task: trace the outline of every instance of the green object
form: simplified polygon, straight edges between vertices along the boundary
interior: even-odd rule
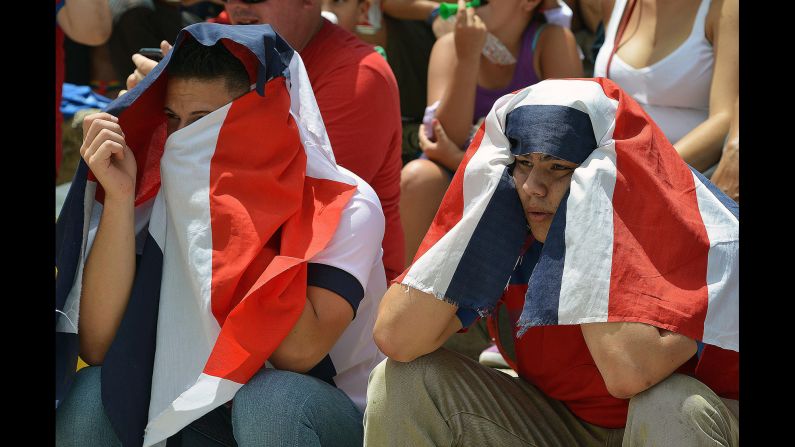
[[[439,15],[442,19],[446,19],[451,16],[456,14],[458,10],[458,3],[440,3],[439,8]],[[467,8],[480,6],[481,2],[480,0],[473,0],[465,4]]]
[[[386,52],[382,46],[376,45],[375,47],[374,45],[374,50],[379,54],[386,60],[387,58],[387,56]]]

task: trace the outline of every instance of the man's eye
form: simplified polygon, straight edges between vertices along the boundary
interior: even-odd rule
[[[574,168],[565,165],[557,164],[553,164],[552,167],[553,170],[573,170]]]
[[[527,160],[523,160],[519,159],[518,162],[523,166],[532,168],[533,167],[533,163],[531,161]]]

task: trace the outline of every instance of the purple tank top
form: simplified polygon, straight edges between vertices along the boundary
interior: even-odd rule
[[[476,90],[473,124],[477,122],[480,118],[485,117],[491,109],[495,101],[501,97],[514,91],[539,82],[533,66],[533,41],[541,23],[537,20],[533,20],[527,27],[523,34],[516,66],[513,77],[508,85],[504,88],[495,90],[487,89],[477,85]]]

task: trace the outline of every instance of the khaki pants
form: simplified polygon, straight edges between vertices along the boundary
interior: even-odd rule
[[[560,402],[549,398],[528,382],[483,366],[457,353],[441,349],[407,364],[388,359],[378,365],[370,375],[367,407],[364,420],[365,432],[365,446],[507,446],[693,446],[738,445],[739,431],[737,418],[717,395],[699,381],[687,376],[676,374],[631,399],[626,429],[607,429],[581,421]]]

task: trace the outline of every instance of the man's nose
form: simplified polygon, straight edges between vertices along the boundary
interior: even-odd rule
[[[542,197],[547,194],[547,185],[543,174],[539,172],[539,169],[532,169],[523,182],[522,187],[525,193],[529,195]]]

